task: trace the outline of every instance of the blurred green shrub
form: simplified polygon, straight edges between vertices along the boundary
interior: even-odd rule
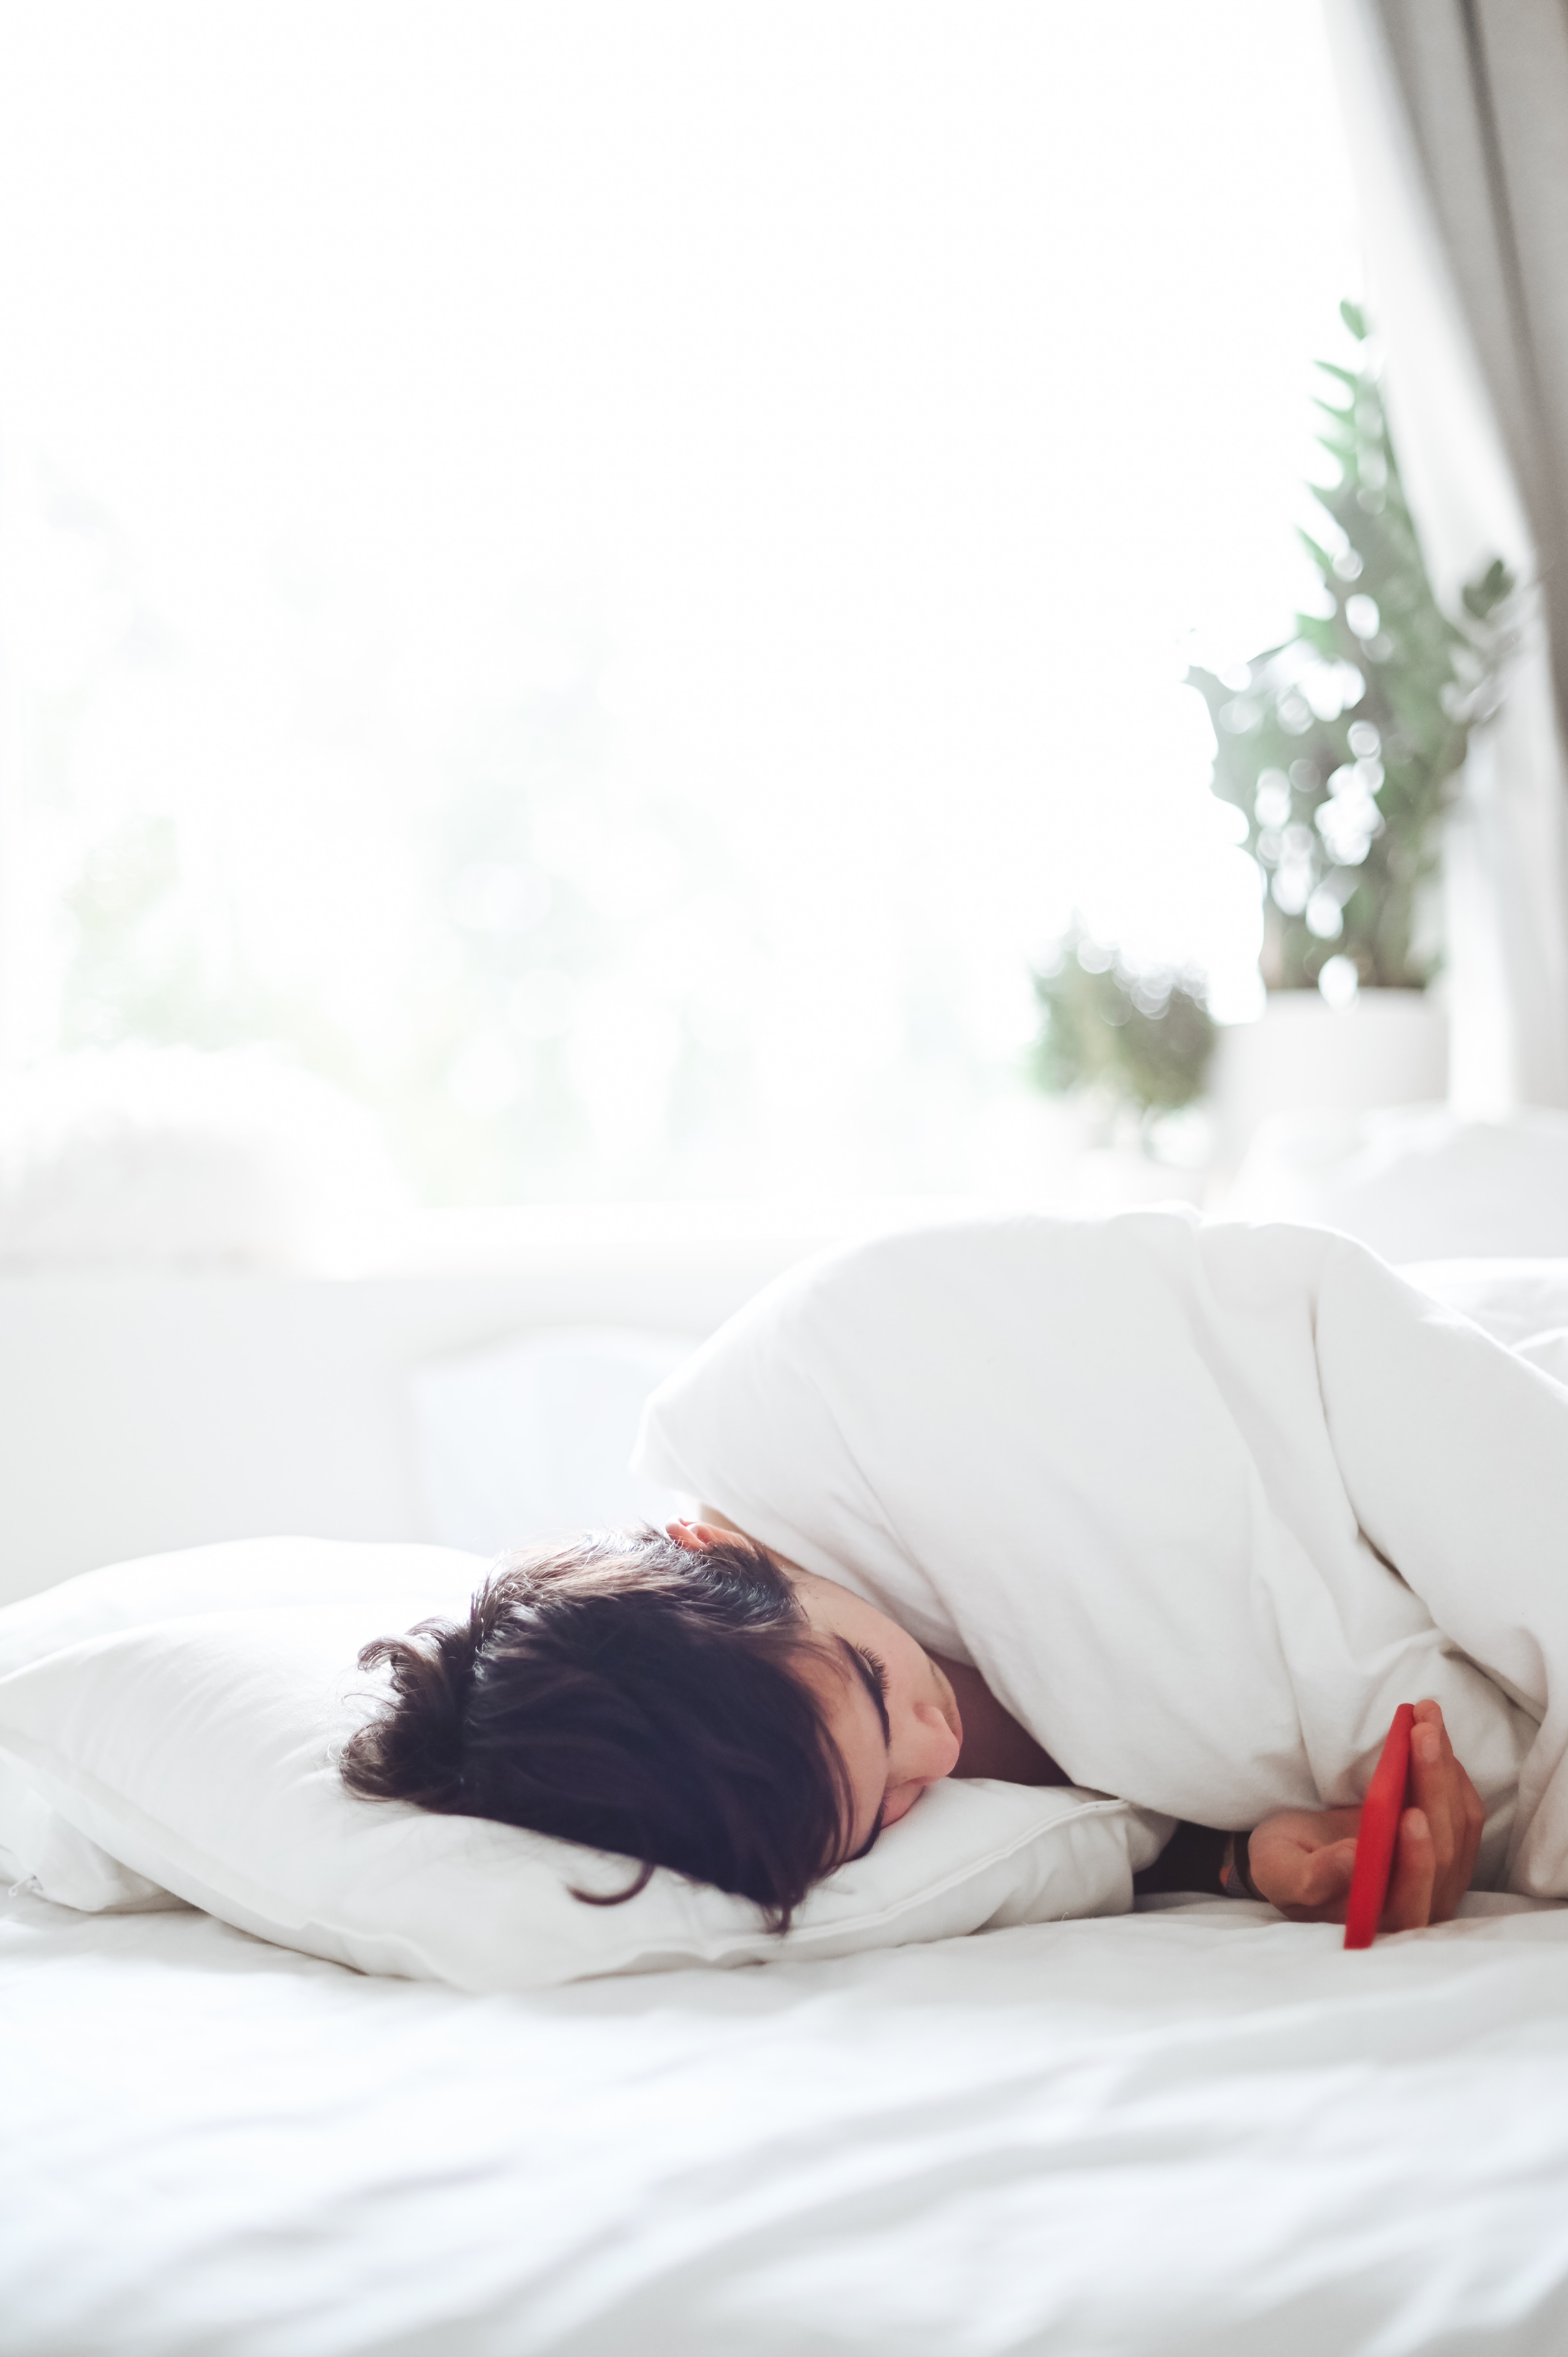
[[[1032,1077],[1048,1092],[1095,1092],[1105,1103],[1135,1110],[1147,1128],[1152,1119],[1190,1104],[1202,1092],[1214,1046],[1215,1026],[1206,1006],[1205,976],[1196,968],[1133,967],[1075,925],[1033,977],[1043,1019],[1031,1058]]]
[[[1293,639],[1220,675],[1194,666],[1187,678],[1207,702],[1217,737],[1212,791],[1243,813],[1249,849],[1267,884],[1262,975],[1270,988],[1310,988],[1331,955],[1351,959],[1363,986],[1424,987],[1437,963],[1422,938],[1421,901],[1439,862],[1441,828],[1474,728],[1496,713],[1516,634],[1512,625],[1513,576],[1495,559],[1464,588],[1459,616],[1445,616],[1434,597],[1402,484],[1373,360],[1369,352],[1354,370],[1321,362],[1339,398],[1317,401],[1329,424],[1318,438],[1341,469],[1337,485],[1312,489],[1345,544],[1335,552],[1301,534],[1322,582],[1322,612],[1298,615]],[[1368,324],[1357,306],[1340,306],[1348,329],[1364,345]]]

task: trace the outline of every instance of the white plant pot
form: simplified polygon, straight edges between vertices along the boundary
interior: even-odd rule
[[[1363,992],[1345,1008],[1333,1008],[1316,989],[1270,992],[1264,1014],[1254,1022],[1220,1028],[1210,1081],[1219,1167],[1235,1168],[1261,1121],[1281,1113],[1358,1110],[1444,1100],[1447,1092],[1448,1020],[1444,1004],[1428,992],[1373,988]]]

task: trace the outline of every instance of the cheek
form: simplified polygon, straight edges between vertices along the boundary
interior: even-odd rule
[[[929,1788],[928,1781],[920,1780],[889,1787],[885,1796],[882,1810],[882,1821],[884,1827],[897,1822],[909,1812]]]

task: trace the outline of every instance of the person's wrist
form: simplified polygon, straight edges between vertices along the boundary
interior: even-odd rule
[[[1246,1831],[1231,1834],[1227,1843],[1220,1871],[1221,1885],[1227,1896],[1246,1899],[1261,1903],[1269,1904],[1252,1878],[1250,1857],[1250,1834]]]

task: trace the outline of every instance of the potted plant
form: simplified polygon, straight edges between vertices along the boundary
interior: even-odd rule
[[[1164,1117],[1190,1106],[1203,1092],[1214,1047],[1216,1028],[1206,1005],[1206,976],[1197,969],[1133,965],[1112,946],[1096,941],[1076,921],[1033,975],[1041,1024],[1030,1055],[1031,1077],[1048,1093],[1086,1097],[1108,1139],[1135,1124],[1138,1143],[1148,1151]]]
[[[1333,548],[1301,534],[1322,587],[1318,612],[1299,615],[1291,639],[1219,674],[1194,666],[1187,678],[1207,702],[1216,737],[1212,790],[1241,813],[1265,899],[1262,967],[1270,1004],[1262,1027],[1237,1027],[1225,1042],[1219,1075],[1221,1118],[1236,1148],[1258,1114],[1286,1103],[1369,1104],[1443,1092],[1446,1037],[1441,1009],[1425,996],[1440,960],[1434,895],[1443,827],[1473,731],[1497,710],[1513,637],[1511,575],[1495,559],[1464,587],[1459,613],[1445,614],[1433,592],[1401,481],[1364,315],[1347,302],[1341,315],[1362,350],[1355,368],[1321,361],[1337,397],[1318,400],[1328,423],[1318,439],[1337,463],[1339,481],[1313,493],[1335,526]],[[1323,1025],[1330,1009],[1356,1015],[1354,1025]]]

